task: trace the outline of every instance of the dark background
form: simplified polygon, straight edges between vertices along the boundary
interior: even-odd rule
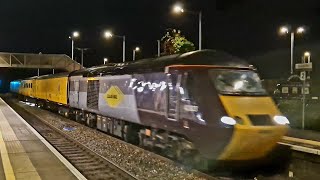
[[[136,46],[140,46],[142,51],[137,54],[137,59],[156,56],[157,50],[157,44],[156,40],[161,38],[165,33],[167,28],[177,28],[198,47],[198,17],[190,14],[176,15],[172,13],[172,6],[178,2],[184,4],[184,9],[203,12],[203,48],[223,50],[246,59],[257,67],[263,78],[279,79],[288,77],[290,69],[290,36],[280,36],[277,31],[281,25],[290,25],[294,28],[303,25],[308,28],[303,36],[296,36],[294,61],[298,63],[305,49],[311,52],[315,73],[320,65],[316,63],[320,57],[320,33],[320,15],[320,3],[316,0],[270,0],[266,1],[250,0],[184,0],[180,1],[168,0],[76,0],[0,0],[0,52],[13,52],[65,54],[71,55],[71,42],[68,38],[74,30],[80,31],[81,37],[75,41],[75,47],[87,47],[91,49],[85,53],[84,62],[85,67],[103,64],[103,57],[108,57],[111,62],[122,62],[122,40],[115,38],[107,40],[103,38],[103,31],[108,29],[119,35],[126,35],[127,39],[126,60],[132,60],[132,49]],[[33,76],[37,74],[37,70],[23,69],[0,69],[0,78],[6,87],[10,80]],[[80,62],[80,52],[75,49],[75,59]],[[51,73],[51,70],[41,70],[40,75]]]
[[[115,34],[127,36],[127,59],[132,59],[132,48],[137,45],[142,48],[142,52],[137,54],[138,58],[154,56],[158,50],[156,40],[164,35],[166,28],[179,28],[185,36],[198,45],[198,20],[196,16],[186,14],[179,16],[171,14],[172,5],[178,1],[168,0],[90,0],[66,0],[62,1],[52,0],[0,0],[0,51],[44,53],[64,53],[70,55],[71,44],[68,38],[72,31],[77,30],[81,32],[81,38],[75,42],[77,47],[88,47],[92,49],[85,54],[85,66],[103,64],[103,57],[107,57],[114,62],[121,62],[122,48],[121,39],[104,40],[101,33],[106,29],[111,29]],[[320,3],[316,0],[270,0],[266,1],[248,0],[187,0],[181,2],[185,5],[185,9],[196,11],[203,10],[203,48],[221,49],[241,57],[249,57],[254,56],[278,49],[284,49],[289,50],[290,42],[289,37],[280,37],[277,33],[278,27],[283,24],[298,25],[304,25],[308,26],[308,32],[302,37],[297,38],[296,44],[304,44],[318,42],[320,38],[319,33],[320,27],[319,23]],[[79,61],[80,54],[76,51],[76,57]]]

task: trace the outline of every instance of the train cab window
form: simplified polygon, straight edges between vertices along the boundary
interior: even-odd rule
[[[218,91],[222,94],[247,95],[266,95],[266,91],[263,87],[260,79],[258,75],[254,71],[246,70],[240,70],[228,69],[230,70],[222,69],[212,69],[208,70],[209,77],[215,86]]]

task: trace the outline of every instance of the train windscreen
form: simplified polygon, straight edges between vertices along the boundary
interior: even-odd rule
[[[218,91],[222,94],[247,95],[266,95],[267,93],[265,89],[263,87],[260,79],[258,75],[258,74],[253,71],[248,70],[220,69],[218,70],[214,69],[210,69],[208,72],[210,78],[213,82]]]

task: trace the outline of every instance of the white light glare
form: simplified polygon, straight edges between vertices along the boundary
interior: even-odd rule
[[[236,120],[235,120],[232,118],[227,116],[223,116],[221,119],[221,122],[225,123],[223,124],[231,125],[235,125],[236,124]]]
[[[241,89],[242,88],[244,84],[243,81],[238,81],[234,83],[234,89],[237,90]]]
[[[306,57],[312,56],[311,55],[311,53],[307,51],[304,53],[305,58]]]
[[[173,11],[176,13],[183,13],[184,11],[184,10],[181,5],[176,5],[173,7]]]
[[[104,34],[105,38],[111,38],[113,35],[111,31],[106,31]]]
[[[284,26],[280,27],[280,30],[279,30],[281,34],[287,34],[289,31],[288,27]]]
[[[74,31],[72,35],[75,39],[76,38],[80,36],[80,33],[76,31],[75,32]]]
[[[282,125],[290,124],[289,120],[284,116],[274,116],[274,118],[273,118],[276,123]]]
[[[301,34],[305,32],[305,28],[303,27],[298,27],[296,31],[297,31],[298,34]]]

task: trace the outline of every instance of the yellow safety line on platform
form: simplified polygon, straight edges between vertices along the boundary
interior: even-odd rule
[[[9,157],[7,150],[2,134],[1,129],[0,132],[0,148],[2,161],[4,172],[6,179],[7,180],[14,180],[16,179],[14,173]],[[0,113],[3,117],[3,115],[0,109]]]
[[[47,141],[29,124],[15,111],[4,101],[0,98],[0,104],[1,106],[1,102],[7,106],[21,121],[22,122],[27,126],[32,133],[39,138],[44,145],[66,166],[66,168],[70,170],[75,177],[80,180],[87,180],[87,178],[86,178],[64,157]],[[34,115],[38,117],[36,114],[32,114]]]
[[[281,139],[288,141],[296,142],[301,143],[312,145],[319,146],[320,148],[320,142],[311,140],[297,138],[285,136]]]
[[[3,153],[4,158],[3,163],[5,174],[7,180],[16,180],[15,176],[18,175],[13,173],[25,173],[23,172],[15,172],[12,166],[9,155],[8,151],[6,147],[6,143],[4,137],[9,136],[11,136],[11,141],[16,141],[21,151],[25,151],[24,150],[18,138],[17,138],[15,133],[9,123],[7,119],[4,115],[1,108],[1,103],[0,106],[0,122],[1,142],[1,154],[3,151],[4,155]],[[32,176],[33,180],[41,180],[41,179],[38,173],[34,167],[30,159],[26,153],[22,153],[21,156],[23,160],[24,168],[26,169],[27,168],[29,172],[33,172]]]

